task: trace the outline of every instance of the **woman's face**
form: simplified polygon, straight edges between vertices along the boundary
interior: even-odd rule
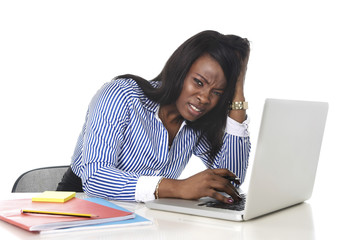
[[[186,76],[182,90],[180,95],[176,102],[177,109],[183,118],[189,121],[194,121],[203,116],[216,106],[221,96],[224,92],[227,83],[222,69],[218,62],[211,57],[210,55],[206,54],[197,59],[193,64]]]

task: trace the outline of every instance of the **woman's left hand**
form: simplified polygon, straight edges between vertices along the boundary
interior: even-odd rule
[[[244,94],[245,76],[246,76],[247,68],[249,57],[249,52],[248,54],[244,60],[243,59],[241,70],[236,84],[235,91],[234,99],[236,100],[241,99],[245,99]]]

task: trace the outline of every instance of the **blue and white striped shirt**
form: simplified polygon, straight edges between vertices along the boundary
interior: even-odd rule
[[[153,199],[155,186],[161,177],[177,179],[193,154],[201,158],[208,168],[226,168],[234,173],[243,181],[247,170],[250,147],[249,137],[247,131],[247,122],[240,124],[229,118],[223,141],[223,145],[212,166],[206,154],[209,146],[204,138],[198,144],[198,134],[184,123],[175,137],[170,150],[168,142],[168,133],[158,116],[159,104],[148,99],[134,80],[130,79],[116,79],[104,85],[93,98],[89,106],[85,122],[77,143],[71,164],[73,172],[82,179],[83,189],[88,195],[118,200],[133,201],[145,201]],[[236,133],[232,135],[232,125]]]

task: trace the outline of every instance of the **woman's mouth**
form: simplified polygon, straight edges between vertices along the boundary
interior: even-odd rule
[[[188,105],[195,111],[198,112],[202,112],[202,110],[191,104]]]
[[[200,108],[195,105],[194,105],[190,103],[188,105],[188,112],[191,117],[187,118],[187,120],[192,121],[194,121],[201,117],[204,113],[205,112],[204,108]]]

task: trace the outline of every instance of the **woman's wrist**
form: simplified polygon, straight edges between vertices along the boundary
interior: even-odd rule
[[[181,197],[179,193],[179,185],[181,181],[182,180],[170,179],[166,178],[162,178],[158,185],[156,190],[155,193],[155,198],[181,198]]]
[[[232,102],[230,105],[229,117],[236,121],[240,123],[244,122],[246,119],[246,110],[248,107],[243,91],[238,89],[235,94]],[[232,107],[233,104],[233,109]]]
[[[240,110],[230,110],[229,114],[228,116],[234,120],[240,123],[244,122],[246,119],[246,110],[244,109]]]

